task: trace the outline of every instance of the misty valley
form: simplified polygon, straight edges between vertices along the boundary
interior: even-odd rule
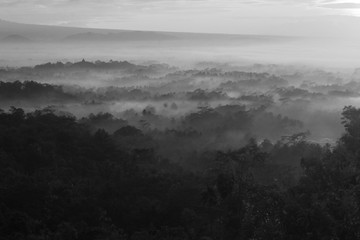
[[[0,17],[11,20],[0,20],[0,240],[360,240],[360,65],[359,4],[354,0],[284,1],[154,0],[148,1],[0,0]]]
[[[360,109],[356,108],[360,100],[360,70],[355,68],[347,71],[301,65],[269,64],[236,64],[207,61],[176,65],[155,61],[142,63],[123,60],[85,60],[43,63],[32,66],[2,66],[0,73],[0,239],[129,239],[134,240],[165,239],[360,239],[360,163]]]
[[[243,145],[249,138],[254,138],[261,142],[266,139],[275,142],[286,136],[307,131],[307,140],[323,145],[328,143],[333,145],[344,131],[341,122],[341,111],[345,105],[357,105],[360,99],[359,69],[347,72],[332,72],[314,68],[300,66],[266,65],[257,64],[241,66],[223,65],[210,62],[200,62],[189,68],[185,68],[159,63],[155,63],[144,65],[136,64],[126,61],[98,61],[92,62],[84,60],[77,62],[62,62],[41,64],[33,67],[3,68],[0,72],[0,88],[1,108],[6,109],[12,106],[23,108],[27,112],[46,108],[54,111],[72,115],[78,119],[105,114],[110,114],[100,126],[110,133],[127,124],[146,132],[175,130],[180,131],[188,130],[195,131],[204,136],[201,149],[214,149],[224,150]],[[118,120],[123,124],[107,126],[106,120]]]

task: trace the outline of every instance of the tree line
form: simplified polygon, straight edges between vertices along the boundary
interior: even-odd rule
[[[87,239],[127,239],[131,240],[150,239],[343,239],[360,239],[360,161],[360,109],[347,105],[341,114],[345,132],[335,146],[323,146],[307,142],[305,134],[293,135],[275,143],[250,139],[246,145],[229,151],[207,151],[184,160],[198,162],[199,167],[191,169],[162,156],[152,144],[139,144],[131,148],[125,146],[127,140],[135,142],[151,142],[152,138],[137,127],[126,125],[111,133],[99,128],[95,129],[89,125],[89,121],[81,121],[70,115],[57,113],[48,108],[27,113],[22,109],[13,107],[6,111],[0,110],[0,239]],[[299,156],[303,156],[297,160],[301,169],[296,176],[285,176],[288,169],[287,160],[293,155]]]

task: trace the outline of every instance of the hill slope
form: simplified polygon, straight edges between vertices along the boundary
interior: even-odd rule
[[[172,40],[176,39],[181,40],[194,40],[209,41],[226,40],[231,41],[235,40],[246,41],[277,41],[280,39],[288,40],[290,37],[261,35],[247,35],[225,34],[184,33],[174,32],[141,31],[108,29],[79,28],[75,27],[50,26],[44,25],[27,24],[10,22],[4,20],[0,20],[0,38],[12,35],[18,35],[35,41],[65,41],[69,42],[74,41],[121,41],[143,41],[166,40]]]
[[[31,42],[31,40],[21,35],[15,34],[11,34],[13,35],[9,35],[4,38],[1,39],[1,42],[12,43],[26,43]]]

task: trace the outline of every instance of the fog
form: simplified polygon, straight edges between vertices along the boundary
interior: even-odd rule
[[[329,143],[334,144],[343,132],[340,113],[345,105],[358,106],[360,99],[358,77],[358,70],[352,69],[330,68],[299,64],[279,64],[227,62],[222,62],[218,59],[199,62],[194,58],[186,64],[184,59],[179,58],[179,63],[175,64],[158,60],[147,60],[142,55],[142,60],[124,61],[109,60],[105,61],[98,60],[94,61],[84,59],[77,62],[56,62],[36,65],[32,67],[4,67],[0,74],[4,94],[0,107],[6,109],[12,106],[21,107],[29,111],[50,106],[62,112],[68,112],[79,118],[86,117],[90,114],[110,113],[116,118],[121,119],[145,131],[193,128],[206,136],[209,146],[215,145],[220,148],[233,148],[251,136],[260,140],[265,139],[277,141],[286,136],[306,131],[310,132],[309,140],[322,144]],[[246,113],[251,120],[247,123],[237,116],[241,112]],[[195,122],[186,120],[198,115]],[[211,121],[207,128],[202,124]]]
[[[234,35],[88,29],[27,25],[0,21],[0,233],[1,239],[120,239],[124,240],[257,239],[359,239],[360,140],[360,42],[341,36],[334,38],[257,35]],[[84,1],[58,1],[64,4],[84,4]]]
[[[253,138],[260,142],[266,139],[275,142],[292,135],[306,132],[308,141],[320,144],[335,144],[344,131],[341,122],[341,112],[346,105],[358,106],[360,99],[359,68],[360,44],[356,39],[325,37],[203,34],[67,28],[17,24],[3,21],[0,33],[0,77],[2,92],[0,108],[7,109],[13,106],[20,107],[29,112],[39,109],[49,108],[55,111],[72,115],[79,119],[88,119],[95,129],[101,128],[113,132],[127,124],[135,127],[161,141],[168,140],[168,131],[193,131],[197,134],[187,148],[189,153],[194,150],[205,151],[209,149],[235,149]],[[162,147],[159,151],[168,156],[173,156],[172,147]],[[104,118],[105,112],[112,115]]]
[[[337,69],[346,69],[358,67],[357,57],[360,53],[359,41],[313,38],[281,38],[264,37],[259,40],[254,35],[252,40],[247,38],[208,40],[197,39],[145,41],[139,41],[131,42],[127,41],[117,42],[108,41],[62,42],[51,43],[47,42],[12,43],[4,42],[0,43],[1,66],[22,66],[33,65],[51,61],[74,61],[83,59],[92,60],[126,60],[139,63],[150,61],[156,61],[173,65],[190,66],[198,62],[209,61],[214,61],[218,63],[228,63],[238,65],[258,63],[265,64],[303,65]]]

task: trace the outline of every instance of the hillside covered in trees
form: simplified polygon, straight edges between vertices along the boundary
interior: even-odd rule
[[[260,143],[250,138],[247,144],[230,151],[208,150],[198,153],[181,164],[159,153],[156,145],[160,143],[156,132],[145,132],[124,122],[119,129],[109,132],[96,125],[96,120],[102,117],[109,119],[110,115],[92,116],[81,119],[48,108],[26,113],[19,107],[0,112],[0,235],[2,239],[176,239],[356,239],[360,238],[359,200],[360,174],[359,155],[360,109],[349,106],[342,111],[342,120],[345,132],[334,147],[307,142],[305,134],[297,134],[274,143],[265,140]],[[288,174],[291,155],[301,168],[296,170],[298,175]],[[174,132],[165,136],[171,138],[175,135],[197,137],[195,132]]]
[[[0,114],[0,239],[59,240],[152,240],[253,240],[282,239],[286,240],[341,239],[360,239],[360,172],[359,155],[360,143],[359,70],[341,72],[298,66],[264,65],[259,64],[239,66],[203,62],[186,68],[157,63],[131,63],[127,61],[82,61],[47,63],[29,67],[1,67],[0,72]]]

